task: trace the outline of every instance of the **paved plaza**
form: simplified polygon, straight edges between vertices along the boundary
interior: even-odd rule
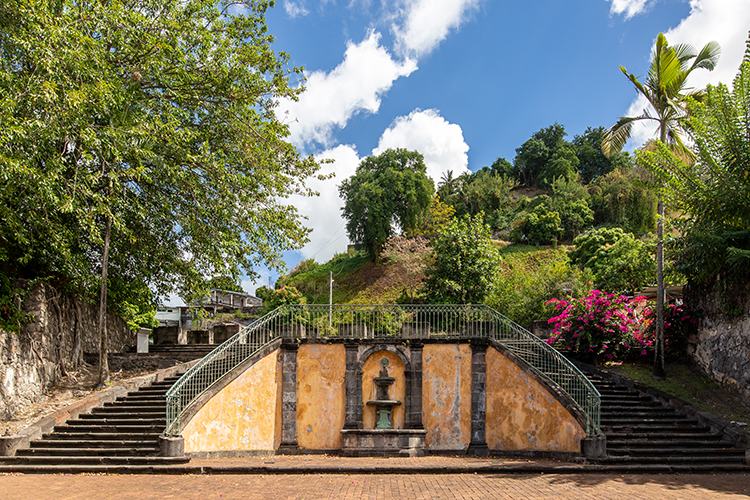
[[[331,499],[373,500],[406,499],[410,500],[433,499],[618,499],[697,500],[750,498],[750,472],[690,475],[668,474],[570,473],[575,464],[553,460],[510,457],[431,456],[419,458],[348,458],[320,455],[265,456],[192,460],[190,469],[179,467],[170,468],[171,472],[159,474],[0,474],[0,499],[48,500],[97,499],[118,500],[167,499],[254,500],[283,499],[298,500]],[[509,468],[517,473],[490,471],[492,466]],[[191,470],[207,470],[209,474],[185,473]],[[314,473],[315,470],[328,470],[334,473]],[[553,472],[566,469],[568,473]],[[461,473],[473,470],[479,473]],[[545,471],[533,473],[528,470]]]
[[[480,474],[350,475],[189,475],[185,476],[123,475],[6,475],[0,477],[0,490],[4,500],[29,499],[61,500],[84,499],[132,500],[151,499],[213,499],[228,500],[243,499],[254,500],[283,499],[298,500],[321,499],[406,499],[410,500],[433,499],[648,499],[669,500],[747,499],[750,495],[750,474],[734,474],[700,475],[560,475],[553,474],[485,475]]]

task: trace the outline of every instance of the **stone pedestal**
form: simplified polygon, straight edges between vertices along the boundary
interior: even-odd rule
[[[424,456],[426,445],[426,430],[408,429],[344,429],[341,431],[342,437],[342,456],[353,457],[384,456]]]
[[[581,440],[581,448],[582,456],[589,459],[602,458],[606,458],[606,444],[607,442],[605,434],[601,434],[593,437],[588,437]]]
[[[182,436],[168,436],[163,434],[159,436],[159,442],[160,456],[167,457],[181,457],[185,456],[184,445],[184,440]]]
[[[211,336],[209,330],[191,330],[187,332],[187,344],[191,345],[204,344],[211,344]]]
[[[23,448],[27,448],[29,444],[29,436],[14,434],[16,435],[0,436],[0,456],[7,456],[5,457],[15,456],[16,449]]]

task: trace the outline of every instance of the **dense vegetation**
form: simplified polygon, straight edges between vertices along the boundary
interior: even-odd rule
[[[275,109],[281,98],[294,98],[299,92],[288,80],[301,72],[287,66],[288,56],[274,52],[264,17],[269,1],[149,0],[77,0],[10,0],[0,3],[0,270],[3,275],[53,283],[66,291],[89,298],[99,296],[102,351],[106,356],[105,306],[109,303],[123,313],[140,308],[153,309],[154,298],[177,290],[188,300],[205,295],[208,277],[252,275],[257,264],[280,268],[282,252],[305,244],[307,232],[287,198],[294,194],[310,194],[304,181],[319,168],[313,157],[304,158],[286,139],[288,127],[276,118]],[[108,377],[104,357],[102,381]]]

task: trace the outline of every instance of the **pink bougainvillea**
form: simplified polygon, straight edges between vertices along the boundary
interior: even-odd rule
[[[641,335],[639,322],[635,312],[636,307],[644,301],[644,296],[631,299],[613,294],[608,294],[599,290],[593,290],[588,296],[569,301],[554,298],[547,303],[555,304],[558,315],[549,319],[548,323],[555,326],[550,338],[547,342],[564,351],[568,351],[580,359],[590,359],[600,357],[607,359],[614,359],[640,344],[636,336]]]

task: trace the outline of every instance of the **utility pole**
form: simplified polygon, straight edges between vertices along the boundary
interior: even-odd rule
[[[333,327],[332,326],[332,291],[333,279],[333,275],[332,271],[330,271],[329,278],[329,328]]]

